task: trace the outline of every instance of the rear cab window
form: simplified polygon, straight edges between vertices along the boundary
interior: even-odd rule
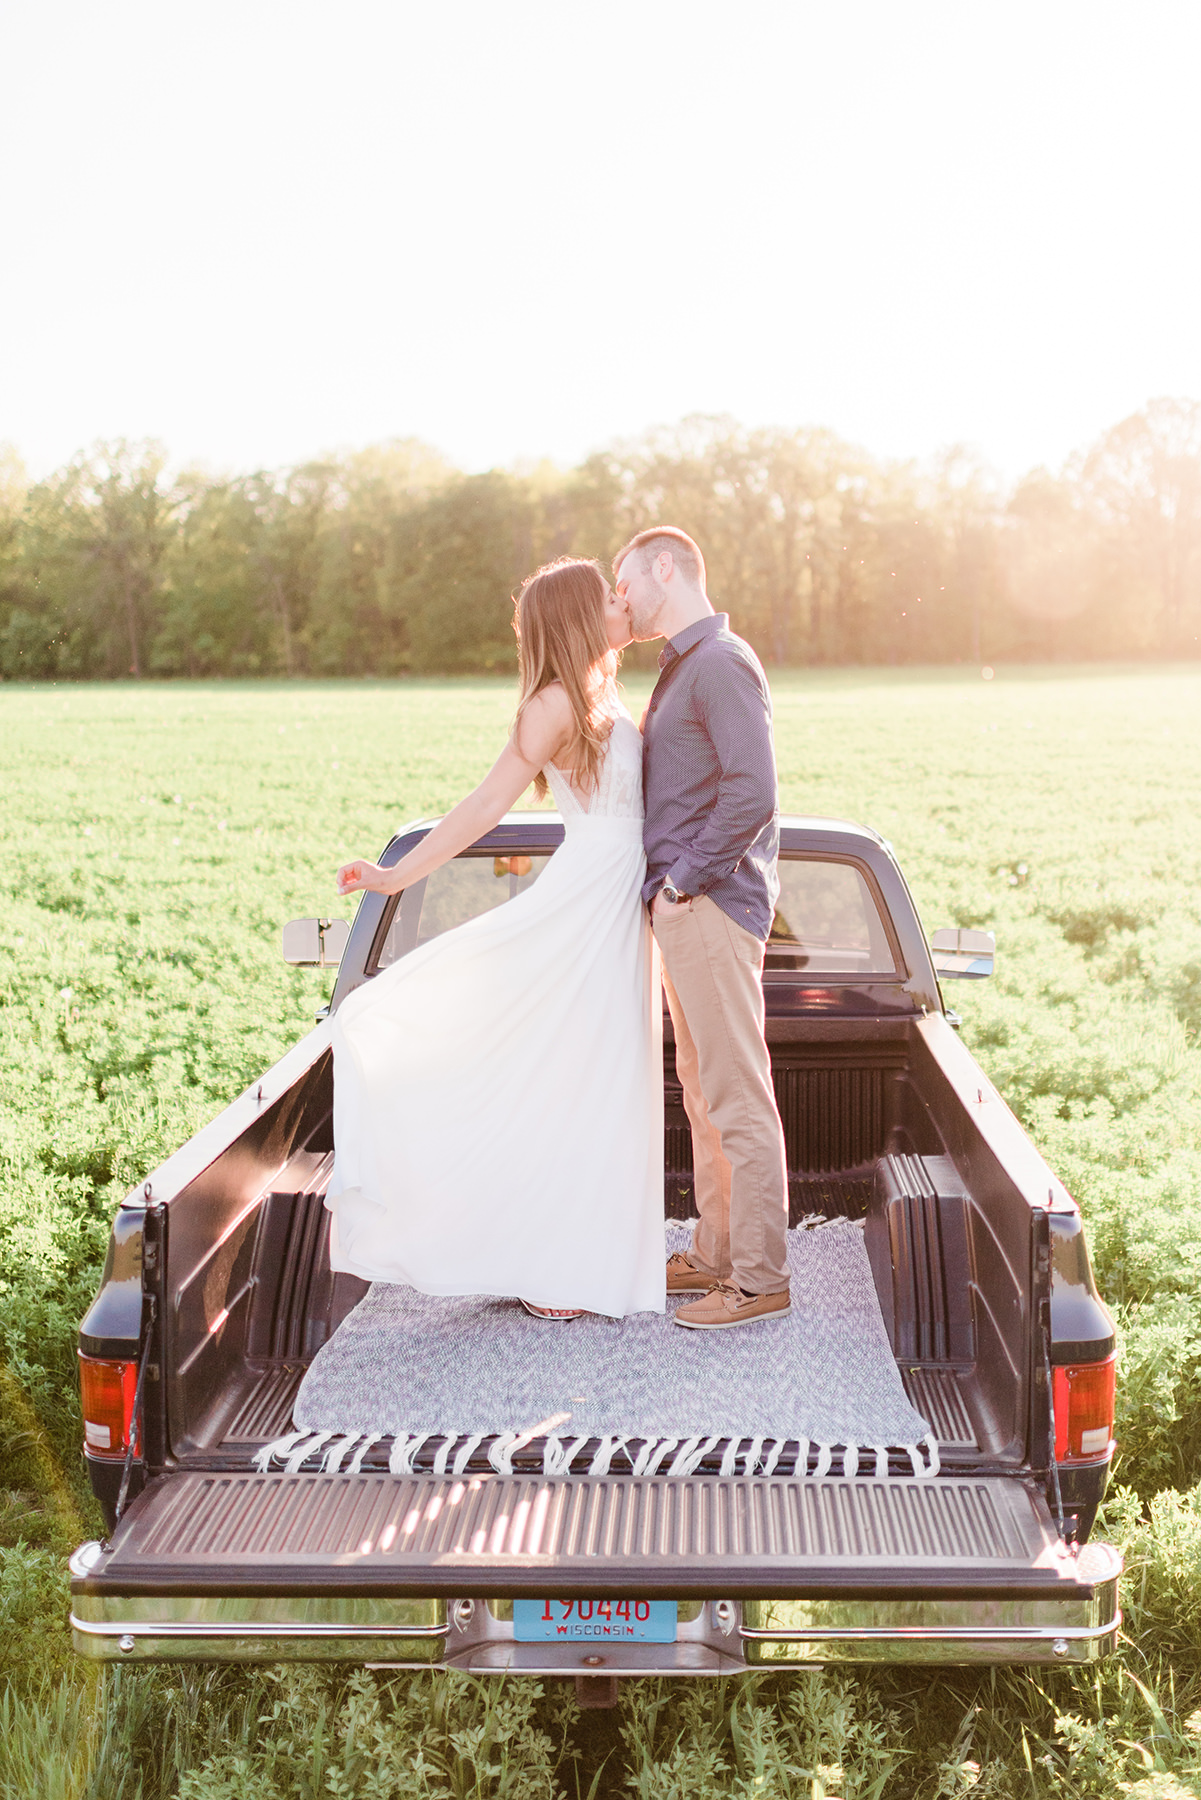
[[[385,919],[366,973],[376,974],[415,948],[477,916],[484,914],[530,887],[550,861],[550,853],[493,855],[467,852],[404,890]]]
[[[779,863],[780,893],[766,951],[765,972],[838,977],[842,980],[896,979],[904,971],[883,903],[863,868],[852,860],[820,857],[782,856]]]
[[[780,893],[766,952],[765,974],[836,976],[844,980],[895,979],[904,969],[875,886],[858,862],[844,858],[782,855],[779,863]],[[550,860],[551,851],[524,853],[467,852],[402,892],[386,912],[366,973],[373,975],[433,938],[495,908],[533,885]]]

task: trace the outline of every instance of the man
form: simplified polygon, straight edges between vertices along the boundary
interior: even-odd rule
[[[644,724],[645,845],[649,870],[644,891],[662,958],[679,1074],[692,1136],[699,1222],[691,1254],[674,1254],[667,1266],[667,1293],[705,1296],[677,1310],[676,1324],[695,1329],[721,1329],[778,1318],[791,1309],[786,1251],[787,1181],[784,1144],[764,1033],[763,962],[778,893],[778,808],[769,693],[763,669],[750,646],[730,631],[727,614],[716,614],[706,595],[704,561],[696,544],[680,529],[657,528],[637,534],[614,561],[615,592],[627,609],[634,639],[668,639]]]

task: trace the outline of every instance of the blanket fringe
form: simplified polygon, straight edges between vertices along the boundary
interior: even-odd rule
[[[344,1458],[352,1445],[356,1444],[361,1434],[357,1431],[343,1436],[332,1444],[326,1454],[322,1466],[322,1473],[339,1473]]]
[[[919,1479],[929,1479],[938,1474],[940,1467],[940,1455],[936,1439],[931,1433],[919,1443],[904,1446],[909,1456],[914,1476]],[[927,1454],[923,1460],[923,1449]]]
[[[361,1472],[363,1461],[367,1453],[375,1444],[381,1440],[379,1435],[366,1436],[356,1452],[347,1469],[347,1474],[356,1475]]]
[[[772,1445],[763,1466],[763,1475],[768,1478],[773,1474],[789,1440],[785,1439],[777,1439]],[[808,1453],[808,1439],[802,1439],[799,1443],[796,1468],[804,1472]]]
[[[509,1431],[498,1435],[488,1449],[488,1462],[496,1472],[507,1475],[513,1473],[511,1459],[514,1450],[520,1441],[520,1435],[515,1431]]]
[[[323,1431],[311,1436],[304,1442],[296,1445],[284,1461],[284,1474],[294,1474],[298,1472],[305,1461],[337,1434],[332,1431]]]
[[[666,1470],[668,1477],[681,1476],[690,1471],[686,1471],[683,1465],[691,1459],[697,1448],[703,1441],[701,1437],[695,1436],[682,1441],[674,1440],[681,1445],[673,1460]]]
[[[710,1453],[721,1440],[720,1435],[713,1435],[706,1439],[694,1438],[687,1440],[674,1459],[668,1472],[672,1476],[686,1477],[696,1472],[705,1456]]]
[[[286,1457],[292,1448],[310,1435],[307,1429],[295,1431],[282,1438],[267,1444],[254,1454],[252,1462],[255,1469],[260,1473],[267,1473],[273,1459]]]
[[[463,1445],[455,1454],[451,1471],[453,1475],[460,1476],[465,1472],[471,1456],[474,1452],[484,1441],[486,1434],[476,1434],[468,1437]]]
[[[569,1474],[573,1461],[583,1450],[590,1440],[587,1436],[579,1436],[569,1443],[558,1435],[549,1435],[543,1453],[543,1473],[548,1476],[561,1476]]]
[[[590,1476],[603,1476],[609,1473],[614,1455],[625,1452],[629,1441],[627,1436],[605,1436],[600,1439],[588,1471]]]
[[[434,1433],[428,1432],[420,1434],[400,1434],[395,1437],[389,1456],[389,1470],[392,1474],[409,1475],[416,1473],[413,1460],[416,1454]]]
[[[636,1478],[654,1474],[664,1458],[679,1442],[675,1439],[660,1439],[656,1437],[648,1437],[632,1462],[632,1473]]]
[[[669,1456],[673,1454],[682,1440],[672,1437],[660,1440],[649,1457],[646,1466],[646,1474],[653,1475],[661,1471]]]
[[[719,1445],[723,1445],[719,1474],[723,1478],[759,1476],[770,1479],[794,1442],[797,1450],[791,1464],[794,1478],[807,1479],[810,1448],[818,1450],[812,1480],[828,1477],[840,1452],[844,1479],[870,1472],[878,1481],[889,1478],[889,1446],[811,1442],[806,1439],[707,1436],[638,1438],[615,1434],[566,1438],[546,1425],[560,1426],[569,1414],[524,1430],[490,1434],[397,1433],[392,1439],[387,1464],[392,1475],[416,1474],[416,1456],[432,1440],[440,1442],[431,1462],[434,1475],[462,1477],[476,1451],[486,1443],[489,1466],[502,1476],[514,1474],[513,1457],[542,1437],[542,1473],[548,1477],[567,1477],[590,1444],[594,1446],[586,1473],[603,1477],[626,1465],[635,1478],[692,1476]],[[252,1457],[252,1468],[264,1475],[275,1465],[294,1475],[307,1464],[327,1474],[359,1475],[373,1446],[388,1442],[389,1434],[317,1432],[302,1428],[263,1446]],[[940,1471],[939,1444],[932,1433],[919,1442],[892,1446],[908,1455],[914,1479],[933,1479]]]

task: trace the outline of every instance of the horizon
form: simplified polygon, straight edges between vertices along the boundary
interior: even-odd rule
[[[941,460],[965,454],[985,478],[996,477],[1001,500],[1009,498],[1025,479],[1045,471],[1057,477],[1104,438],[1109,431],[1126,421],[1115,418],[1103,424],[1089,441],[1072,445],[1057,463],[1037,463],[1009,472],[990,462],[972,445],[959,442],[935,446],[928,454],[881,454],[870,445],[845,438],[828,427],[809,421],[790,426],[734,419],[727,415],[690,414],[678,420],[656,422],[640,432],[627,432],[587,448],[574,465],[556,461],[549,455],[519,457],[481,469],[466,468],[445,457],[439,446],[418,438],[399,434],[371,441],[330,446],[277,465],[220,466],[173,453],[173,447],[156,438],[101,438],[80,445],[58,464],[40,471],[32,469],[22,454],[20,445],[0,437],[0,464],[6,452],[13,456],[31,487],[49,478],[70,464],[124,444],[155,447],[164,453],[164,479],[168,485],[194,475],[209,486],[326,464],[339,464],[369,453],[409,445],[444,459],[451,477],[499,473],[519,480],[549,469],[556,476],[567,476],[594,455],[615,454],[662,434],[671,435],[693,421],[714,421],[744,433],[828,434],[846,450],[864,455],[881,470],[910,468],[924,475],[936,470]],[[1133,418],[1160,400],[1194,406],[1199,404],[1191,396],[1149,396],[1126,417]]]

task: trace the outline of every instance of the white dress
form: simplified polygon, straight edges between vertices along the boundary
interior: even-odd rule
[[[656,957],[640,893],[644,875],[641,737],[624,710],[614,719],[595,795],[580,797],[553,764],[545,771],[565,823],[565,840],[531,888],[408,954],[344,999],[333,1021],[335,1165],[329,1191],[332,1267],[374,1281],[409,1285],[426,1293],[519,1296],[541,1306],[577,1307],[612,1316],[665,1309],[661,1010]]]

